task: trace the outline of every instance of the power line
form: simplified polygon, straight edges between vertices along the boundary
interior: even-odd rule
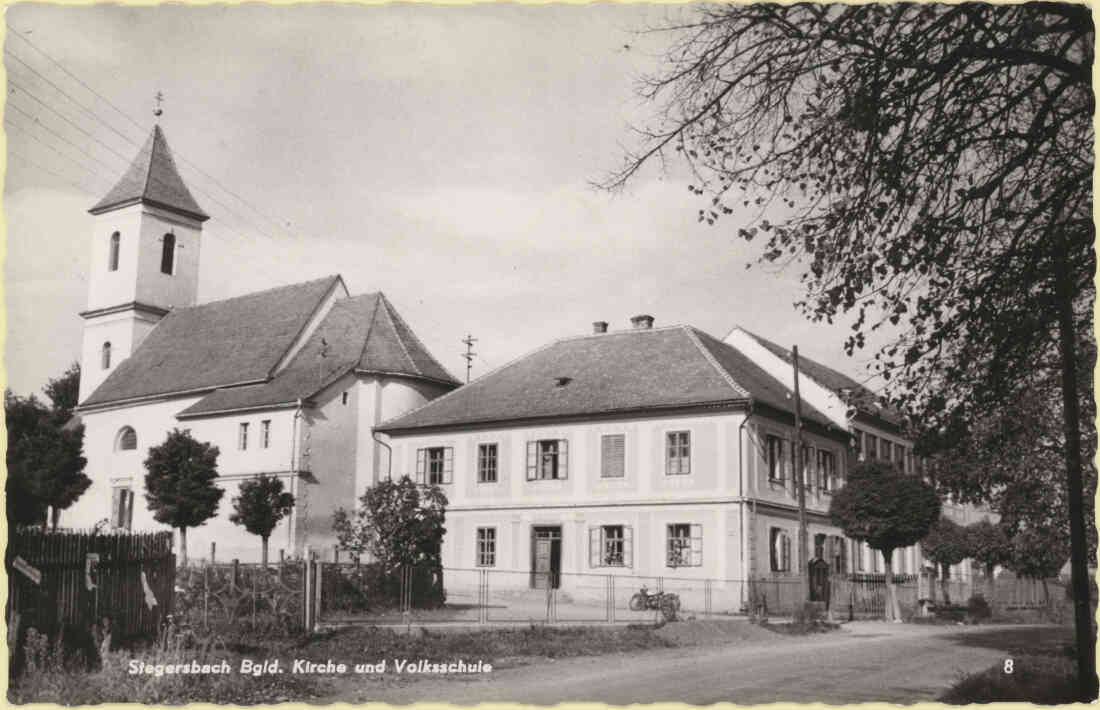
[[[22,155],[21,153],[9,149],[9,155],[14,157],[41,171],[49,174],[61,180],[67,184],[82,192],[88,192],[87,186],[77,184],[67,177]]]
[[[37,136],[29,129],[14,122],[10,115],[5,117],[5,124],[10,128],[14,128],[25,133],[28,137],[62,157],[105,182],[107,180],[102,177],[102,172],[89,167],[76,159],[62,152],[52,145],[43,140]]]
[[[145,130],[140,123],[82,80],[63,65],[8,24],[7,26],[13,35],[17,37],[60,69],[66,74],[141,130]],[[280,220],[273,218],[257,208],[234,191],[224,185],[214,177],[180,153],[181,160],[255,213],[277,227],[291,237],[297,239],[298,235],[291,232],[284,227]],[[128,138],[100,117],[81,105],[73,97],[6,49],[5,51],[72,101],[117,133],[136,145],[136,142]]]
[[[107,145],[67,117],[51,107],[44,101],[14,82],[9,80],[11,84],[33,100],[111,152],[122,160],[124,166],[129,166],[130,160]],[[200,187],[195,187],[198,191],[222,207],[237,220],[246,224],[251,222],[242,217],[231,208],[215,196]],[[44,128],[47,128],[38,118],[32,116],[9,101],[9,105],[34,122]],[[56,136],[99,162],[106,167],[110,167],[104,163],[55,132],[49,131]],[[256,226],[251,225],[258,233],[273,241],[278,241]],[[151,175],[148,177],[161,186],[165,186],[164,182]]]
[[[139,145],[135,140],[124,134],[93,111],[82,104],[47,77],[38,71],[31,65],[19,57],[10,49],[5,48],[4,53],[14,59],[25,67],[25,68],[45,82],[55,90],[63,95],[85,112],[91,116],[128,142],[135,145]]]

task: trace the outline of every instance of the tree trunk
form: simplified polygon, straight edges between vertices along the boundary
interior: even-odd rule
[[[950,606],[951,602],[950,597],[949,585],[950,567],[949,565],[942,563],[940,565],[942,574],[941,575],[941,589],[943,593],[944,601],[944,606]]]
[[[180,565],[185,567],[188,563],[186,527],[179,527],[180,535]]]
[[[992,612],[996,607],[996,586],[994,574],[994,564],[986,564],[985,569],[986,575],[987,601]]]
[[[262,568],[266,570],[268,563],[268,536],[262,536]]]
[[[1087,558],[1087,541],[1084,515],[1081,452],[1080,416],[1077,386],[1076,339],[1073,314],[1073,293],[1068,275],[1066,247],[1055,247],[1056,272],[1055,285],[1059,311],[1059,341],[1062,364],[1062,388],[1064,416],[1067,499],[1069,504],[1071,551],[1071,570],[1075,617],[1075,633],[1081,700],[1090,700],[1097,696],[1097,678],[1095,666],[1095,641],[1092,630],[1092,619]]]
[[[887,597],[885,615],[886,620],[901,624],[902,620],[899,603],[897,598],[892,565],[892,550],[882,550],[885,572]]]

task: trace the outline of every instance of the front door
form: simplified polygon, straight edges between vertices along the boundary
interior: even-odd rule
[[[561,526],[542,526],[532,528],[532,570],[531,587],[536,588],[546,588],[549,583],[554,588],[558,588],[560,584],[561,552]]]

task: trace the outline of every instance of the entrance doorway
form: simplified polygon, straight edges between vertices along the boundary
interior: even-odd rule
[[[561,526],[538,526],[532,528],[532,551],[531,588],[543,589],[550,585],[555,589],[560,587],[561,557]]]

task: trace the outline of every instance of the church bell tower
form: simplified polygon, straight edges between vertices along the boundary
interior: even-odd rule
[[[201,209],[180,176],[161,127],[157,124],[138,154],[118,183],[89,211],[95,217],[87,309],[80,313],[84,321],[79,401],[84,401],[140,343],[154,326],[171,309],[196,304],[202,224],[210,217]]]

